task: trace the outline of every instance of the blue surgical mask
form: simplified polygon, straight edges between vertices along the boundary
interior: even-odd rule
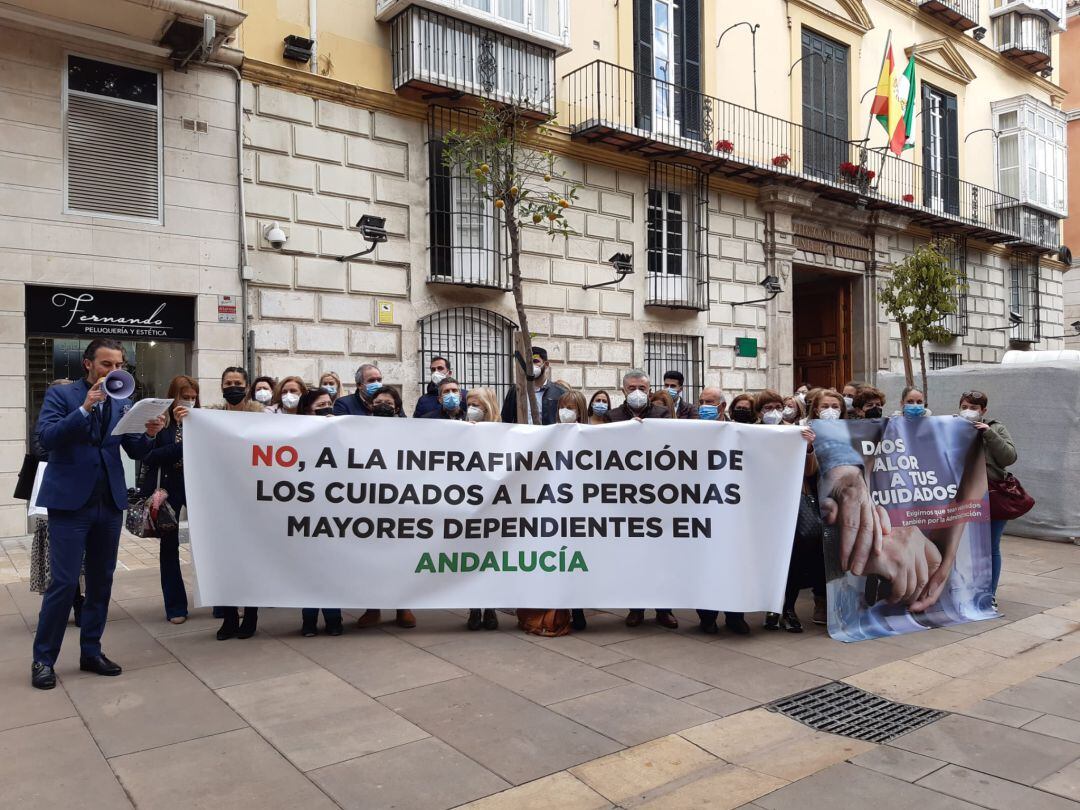
[[[368,397],[373,397],[383,386],[381,380],[376,382],[372,382],[365,385],[365,392]]]
[[[681,397],[681,393],[676,389],[669,387],[665,389],[667,394],[673,398],[671,399],[677,400]]]
[[[609,408],[608,404],[603,402],[598,401],[593,404],[592,408],[594,415],[602,415],[607,412]]]
[[[327,391],[331,396],[336,396],[337,392],[337,386],[333,384],[327,384],[322,386],[323,390]]]
[[[715,405],[703,404],[698,406],[698,415],[700,419],[707,420],[717,420],[719,416],[719,408]]]
[[[905,404],[903,407],[903,414],[908,417],[916,418],[924,416],[926,411],[925,406],[921,404]]]
[[[445,410],[450,411],[457,410],[460,406],[461,401],[460,394],[456,393],[448,393],[442,396],[442,405]]]

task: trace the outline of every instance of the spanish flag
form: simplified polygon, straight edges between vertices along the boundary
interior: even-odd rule
[[[896,72],[890,33],[886,48],[876,92],[871,109],[871,113],[885,129],[889,137],[888,149],[899,156],[905,149],[914,147],[913,126],[916,84],[914,56],[911,57],[905,70],[902,74]]]

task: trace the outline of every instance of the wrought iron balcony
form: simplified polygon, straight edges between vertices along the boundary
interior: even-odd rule
[[[568,124],[573,138],[603,144],[652,159],[668,159],[752,183],[781,181],[819,191],[823,196],[867,208],[898,211],[930,229],[951,230],[990,242],[1016,242],[1022,239],[1018,199],[927,168],[857,142],[845,140],[599,60],[583,66],[564,77],[567,86]]]
[[[391,21],[391,47],[394,89],[411,88],[420,91],[425,98],[469,95],[518,106],[549,118],[554,112],[555,88],[555,50],[413,4]]]
[[[979,22],[979,0],[915,0],[923,11],[933,15],[950,26],[960,31],[966,31],[977,26]]]

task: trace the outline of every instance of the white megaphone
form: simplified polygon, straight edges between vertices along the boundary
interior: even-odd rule
[[[102,387],[109,397],[116,399],[125,399],[131,396],[135,389],[135,380],[131,374],[121,369],[117,369],[109,373],[105,378]]]

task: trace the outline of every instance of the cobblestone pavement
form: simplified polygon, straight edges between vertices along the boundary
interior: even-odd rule
[[[462,611],[422,611],[412,631],[389,624],[362,631],[350,620],[344,637],[300,638],[298,610],[263,610],[255,638],[216,642],[210,609],[197,609],[183,626],[164,621],[153,543],[125,537],[104,647],[126,669],[120,678],[102,678],[78,672],[78,631],[71,627],[57,668],[61,686],[49,693],[29,688],[30,641],[39,599],[27,589],[28,543],[8,542],[0,560],[0,728],[0,805],[108,808],[360,808],[509,810],[631,808],[753,808],[805,810],[845,808],[1079,808],[1080,802],[1080,548],[1007,537],[1005,573],[999,593],[1004,619],[845,646],[809,624],[802,636],[762,632],[760,615],[748,616],[756,630],[749,638],[701,635],[692,612],[679,612],[680,630],[624,626],[621,613],[595,612],[585,632],[551,640],[522,635],[505,612],[499,632],[467,632]],[[763,703],[837,678],[889,698],[944,709],[946,717],[881,746],[819,732],[761,708]]]

